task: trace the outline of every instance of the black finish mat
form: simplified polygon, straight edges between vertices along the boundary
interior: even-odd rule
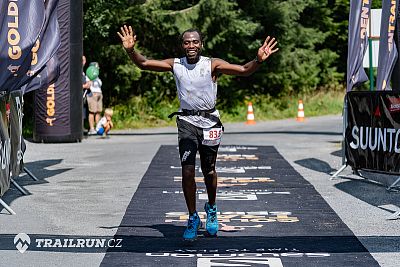
[[[219,184],[217,199],[219,215],[220,230],[216,238],[204,236],[204,229],[200,229],[198,240],[189,243],[181,240],[188,216],[181,186],[181,170],[176,146],[162,146],[156,154],[131,201],[115,237],[123,239],[122,247],[108,250],[102,262],[101,266],[259,266],[281,267],[294,266],[379,266],[369,253],[350,230],[311,185],[272,147],[221,146],[217,163]],[[197,169],[196,178],[198,187],[197,198],[197,209],[202,220],[205,222],[204,203],[208,200],[201,172]]]

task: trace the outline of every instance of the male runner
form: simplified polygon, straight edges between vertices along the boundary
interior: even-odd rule
[[[206,232],[211,236],[216,236],[218,229],[216,198],[217,184],[217,174],[215,168],[217,153],[223,129],[218,110],[215,109],[217,90],[217,78],[219,74],[249,76],[272,54],[278,51],[277,44],[274,38],[267,37],[264,43],[258,50],[255,59],[243,65],[231,64],[221,59],[200,56],[203,44],[200,32],[194,29],[187,30],[181,34],[181,45],[185,55],[181,58],[172,58],[161,60],[148,59],[133,49],[136,43],[136,35],[131,26],[124,25],[118,34],[126,51],[131,59],[140,69],[164,72],[169,71],[173,72],[176,83],[180,105],[179,111],[172,114],[170,116],[178,115],[177,120],[179,150],[182,168],[182,186],[189,215],[188,225],[182,237],[186,240],[191,241],[197,239],[197,231],[202,224],[196,210],[195,160],[197,151],[199,151],[202,171],[208,195],[208,201],[204,207],[207,215],[206,226]]]

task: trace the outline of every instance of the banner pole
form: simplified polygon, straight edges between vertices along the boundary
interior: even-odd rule
[[[373,60],[373,53],[372,46],[373,42],[372,38],[369,37],[368,39],[369,53],[369,67],[370,85],[370,91],[373,91],[374,89],[374,77]]]
[[[29,195],[29,193],[24,190],[14,179],[10,178],[11,183],[24,195]]]
[[[345,149],[346,149],[345,142],[346,133],[347,123],[347,92],[346,95],[344,99],[343,114],[342,141],[342,165],[339,169],[339,170],[334,173],[331,177],[330,180],[334,180],[347,166],[346,154]]]
[[[371,37],[372,35],[372,27],[371,16],[368,21],[369,27],[368,41],[369,59],[369,67],[370,85],[370,91],[373,91],[374,89],[374,78],[373,61],[373,49],[372,44],[373,46],[373,41]]]
[[[393,190],[395,188],[399,186],[396,184],[400,183],[400,176],[395,182],[390,185],[387,189],[389,191]],[[396,191],[398,191],[397,189]]]
[[[40,181],[39,180],[28,168],[24,167],[23,168],[24,172],[30,177],[34,180],[36,181]]]
[[[1,205],[12,215],[16,215],[16,213],[3,201],[0,197],[0,205]]]

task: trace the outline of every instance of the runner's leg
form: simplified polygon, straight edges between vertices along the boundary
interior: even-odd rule
[[[218,211],[216,203],[217,181],[217,174],[215,168],[215,164],[217,156],[218,146],[210,146],[200,145],[199,149],[201,161],[201,166],[207,190],[208,198],[208,202],[204,204],[204,209],[207,215],[206,220],[206,231],[209,236],[216,236],[218,232],[219,227],[217,215]]]
[[[207,146],[201,145],[199,149],[200,154],[201,166],[202,172],[203,174],[208,196],[208,202],[210,205],[214,205],[216,201],[217,183],[217,173],[215,169],[218,149],[219,146]]]
[[[195,166],[193,165],[183,165],[182,168],[182,187],[184,194],[185,199],[189,214],[193,214],[196,210],[196,192],[195,171]]]
[[[181,162],[182,170],[182,187],[187,207],[191,216],[196,210],[196,193],[195,170],[195,163],[198,144],[196,134],[196,127],[185,121],[177,119],[177,123],[178,129],[178,134],[179,150]]]

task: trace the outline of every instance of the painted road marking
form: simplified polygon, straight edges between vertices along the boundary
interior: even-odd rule
[[[241,186],[245,186],[249,184],[250,183],[271,183],[276,181],[272,179],[267,177],[218,177],[217,181],[218,185],[218,187],[222,187]],[[195,177],[196,184],[204,181],[204,177]],[[182,181],[182,177],[180,176],[175,176],[174,179],[175,182],[180,182]]]
[[[257,198],[256,194],[249,193],[235,192],[237,193],[231,192],[223,192],[225,193],[221,193],[217,194],[217,200],[222,200],[241,201],[252,201],[257,200]],[[208,195],[205,193],[199,195],[199,200],[208,200]]]
[[[239,267],[238,266],[246,267],[249,266],[258,266],[263,265],[261,266],[278,267],[284,267],[280,258],[257,257],[248,258],[242,257],[232,257],[230,258],[198,258],[197,263],[197,267],[209,267],[224,266],[228,267],[233,266]]]
[[[299,219],[294,216],[293,217],[291,212],[283,211],[272,212],[264,211],[257,211],[253,212],[218,212],[218,223],[229,223],[233,222],[248,223],[269,223],[273,222],[288,223],[299,222]],[[165,215],[165,222],[168,223],[180,222],[184,223],[188,220],[189,216],[187,212],[167,212]],[[201,220],[205,221],[206,217],[207,216],[205,212],[197,212]]]
[[[292,194],[288,191],[273,191],[256,189],[252,190],[251,189],[247,190],[242,190],[234,191],[230,190],[228,191],[222,190],[218,190],[217,193],[217,200],[242,200],[246,201],[251,200],[258,200],[257,195],[288,195]],[[198,194],[199,198],[199,200],[207,200],[208,198],[207,192],[206,189],[197,189],[196,193]],[[164,190],[161,192],[164,194],[183,194],[183,190],[176,190],[172,191]]]
[[[216,172],[219,173],[239,173],[241,174],[246,172],[246,170],[270,170],[273,168],[270,166],[244,166],[242,167],[216,167]],[[171,169],[182,169],[182,167],[180,166],[170,166]],[[195,169],[199,171],[200,170],[199,166],[196,166]]]
[[[235,162],[241,160],[259,160],[259,159],[256,155],[252,154],[218,154],[217,157],[217,161],[226,162],[226,161]],[[197,154],[196,158],[200,158],[200,156],[201,155]]]
[[[238,146],[220,146],[218,150],[220,152],[237,152],[237,150],[258,150],[258,147],[254,147]]]

